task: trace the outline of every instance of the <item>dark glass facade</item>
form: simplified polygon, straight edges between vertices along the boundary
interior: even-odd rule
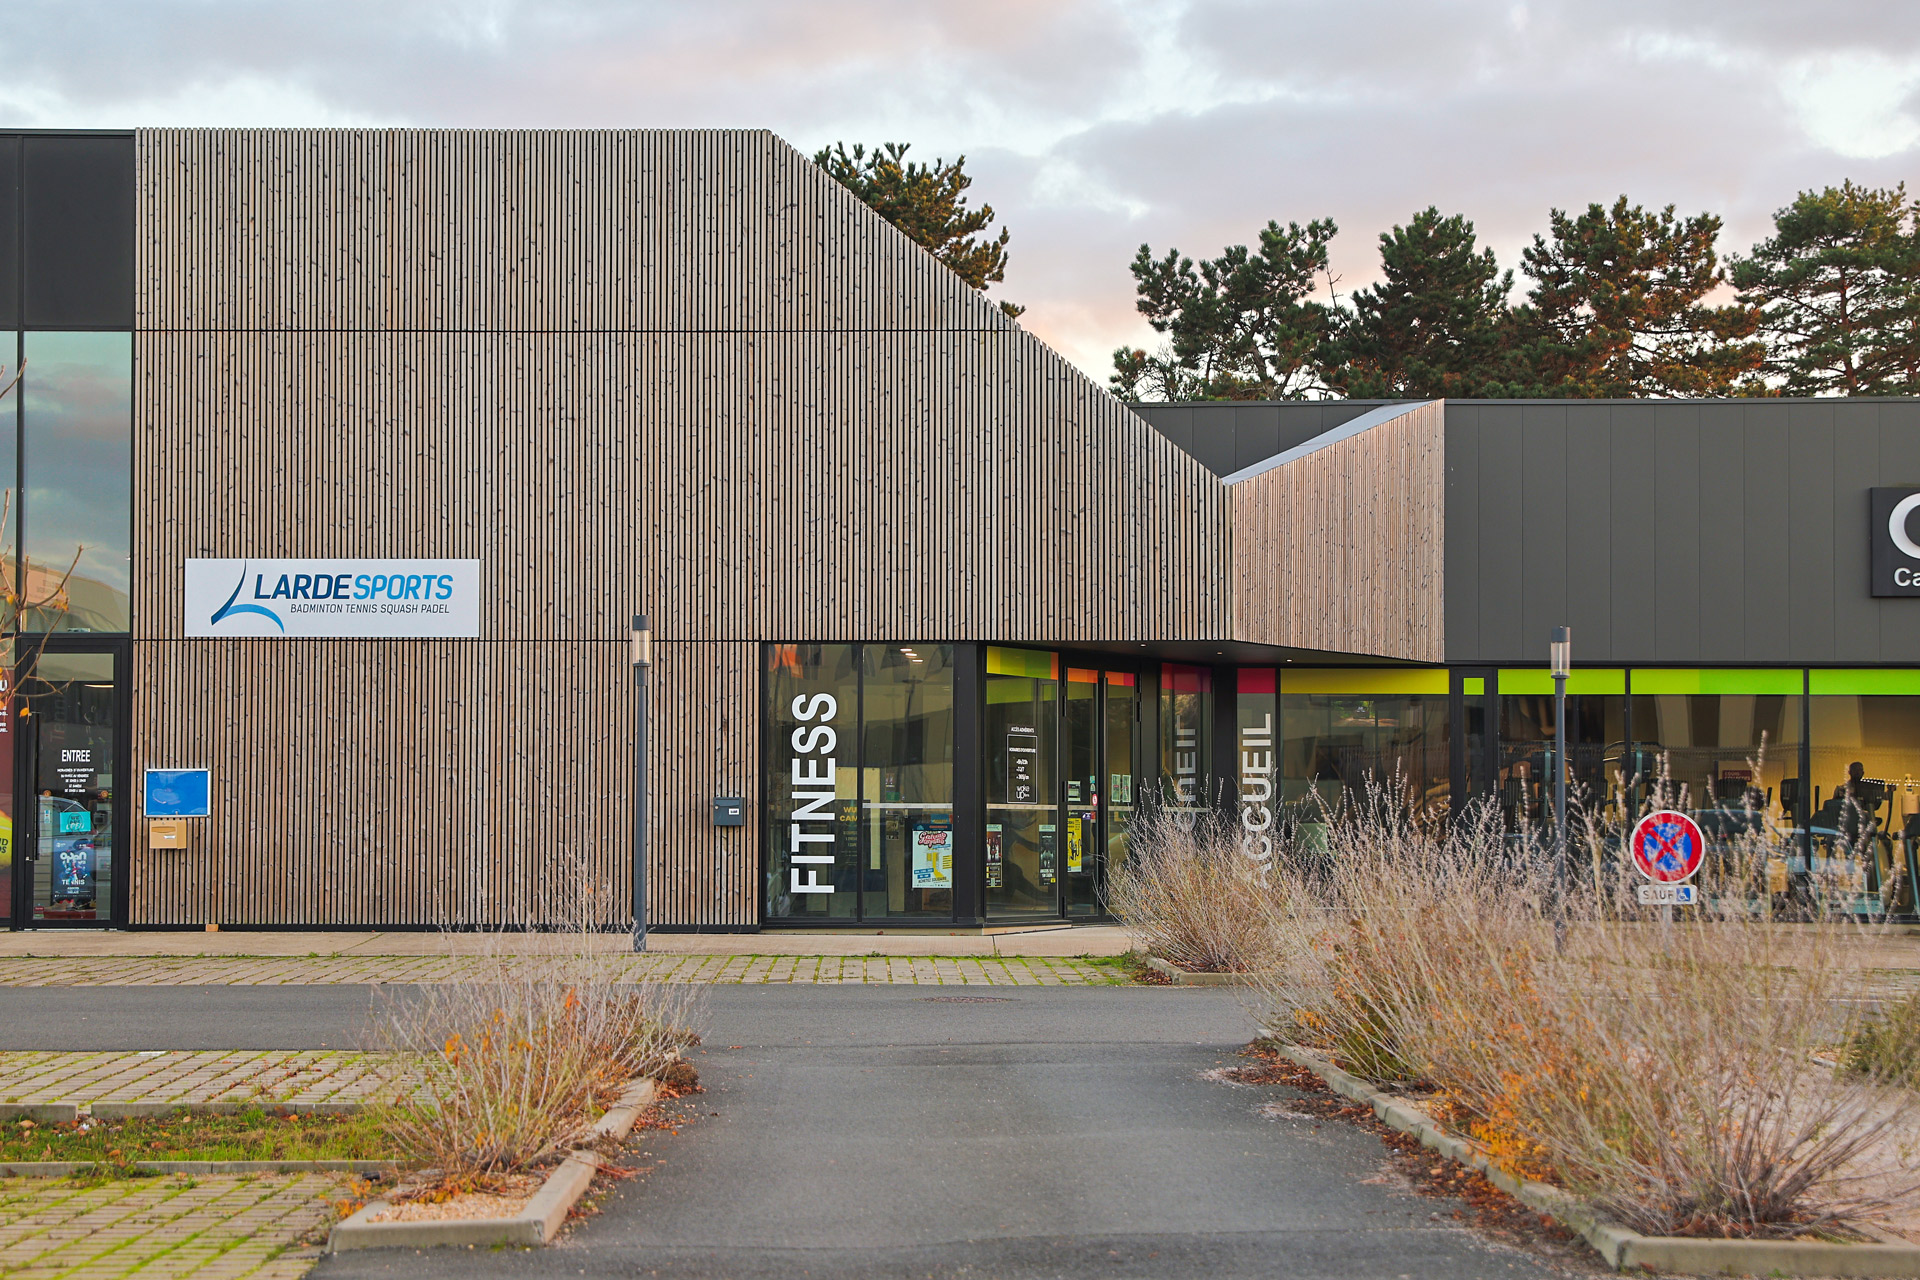
[[[125,920],[128,805],[127,641],[131,629],[134,153],[130,134],[0,134],[0,432],[0,564],[8,595],[0,648],[0,921],[16,924],[102,924]]]
[[[1542,668],[1473,669],[1119,664],[1099,656],[1021,646],[923,645],[767,645],[763,817],[768,922],[944,921],[1103,918],[1106,868],[1127,855],[1129,823],[1142,796],[1155,792],[1171,808],[1236,807],[1249,860],[1269,861],[1283,836],[1312,839],[1314,826],[1370,790],[1435,818],[1474,802],[1494,804],[1509,832],[1551,829],[1556,706],[1551,678]],[[1920,671],[1616,668],[1575,670],[1566,701],[1571,807],[1619,825],[1656,806],[1687,810],[1707,833],[1711,856],[1699,882],[1711,892],[1737,838],[1761,831],[1775,852],[1754,894],[1807,895],[1857,913],[1911,912],[1920,863]]]

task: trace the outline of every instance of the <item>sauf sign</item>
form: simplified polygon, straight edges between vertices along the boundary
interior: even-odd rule
[[[265,638],[477,638],[479,634],[479,560],[410,559],[196,559],[187,561],[185,581],[185,634],[190,637]]]
[[[1877,488],[1870,489],[1871,594],[1877,597],[1900,596],[1920,596],[1920,517],[1920,488]]]

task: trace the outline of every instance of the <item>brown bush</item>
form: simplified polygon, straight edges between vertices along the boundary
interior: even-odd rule
[[[1153,803],[1136,811],[1129,829],[1130,856],[1109,866],[1106,888],[1108,911],[1131,931],[1144,953],[1193,972],[1246,972],[1264,964],[1271,953],[1270,912],[1263,900],[1270,882],[1264,867],[1247,856],[1236,814],[1220,809],[1179,809]]]
[[[491,934],[480,955],[458,954],[463,979],[383,999],[375,1019],[374,1041],[393,1065],[392,1102],[383,1115],[389,1134],[411,1157],[441,1170],[443,1180],[456,1184],[528,1169],[580,1144],[591,1124],[633,1080],[669,1072],[690,1038],[691,1003],[688,990],[651,982],[619,983],[611,959],[595,953],[591,897],[581,895],[531,921],[529,931]]]
[[[1635,873],[1618,862],[1621,828],[1593,820],[1577,827],[1566,889],[1556,886],[1550,844],[1537,832],[1506,833],[1491,812],[1469,813],[1445,830],[1389,805],[1381,795],[1332,815],[1311,848],[1285,848],[1266,890],[1252,899],[1266,907],[1273,964],[1263,967],[1270,1033],[1331,1052],[1345,1067],[1386,1083],[1422,1078],[1442,1090],[1442,1105],[1516,1174],[1549,1177],[1637,1229],[1655,1234],[1785,1235],[1877,1214],[1915,1193],[1911,1151],[1889,1166],[1891,1139],[1914,1124],[1916,1096],[1879,1068],[1843,1075],[1814,1061],[1847,1038],[1850,1012],[1873,997],[1855,951],[1877,927],[1803,904],[1806,924],[1777,924],[1764,886],[1767,859],[1780,856],[1762,822],[1718,851],[1706,904],[1668,921],[1634,902]]]

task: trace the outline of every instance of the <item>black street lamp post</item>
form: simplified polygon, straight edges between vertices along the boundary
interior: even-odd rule
[[[647,931],[647,748],[648,713],[646,674],[651,664],[651,635],[645,614],[633,617],[631,637],[631,656],[636,688],[635,754],[633,796],[634,819],[632,865],[633,950],[640,953],[646,949]]]
[[[1571,665],[1571,629],[1563,626],[1554,629],[1550,645],[1550,662],[1555,691],[1554,812],[1555,823],[1554,844],[1554,891],[1557,911],[1563,909],[1568,875],[1566,798],[1568,769],[1566,719],[1566,687]]]

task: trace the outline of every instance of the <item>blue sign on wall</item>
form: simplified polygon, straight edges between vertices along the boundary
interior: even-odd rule
[[[207,817],[210,812],[210,771],[206,769],[148,769],[146,773],[145,812],[148,817],[159,818]]]

